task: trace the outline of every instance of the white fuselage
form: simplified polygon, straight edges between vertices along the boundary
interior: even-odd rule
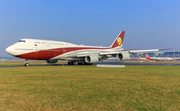
[[[167,57],[153,57],[150,59],[154,60],[161,61],[172,61],[174,59]]]
[[[93,54],[91,53],[104,52],[115,51],[116,49],[108,47],[98,47],[88,46],[78,45],[70,43],[58,41],[43,40],[33,39],[21,39],[20,41],[10,46],[6,49],[7,52],[12,55],[17,57],[27,59],[44,60],[53,59],[62,60],[81,59],[79,60],[83,59],[79,57],[77,58],[73,57],[73,53],[74,54],[80,53],[83,54],[83,53],[87,55],[89,53]]]

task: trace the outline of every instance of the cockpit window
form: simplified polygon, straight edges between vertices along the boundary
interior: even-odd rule
[[[19,40],[19,42],[27,42],[24,40]]]

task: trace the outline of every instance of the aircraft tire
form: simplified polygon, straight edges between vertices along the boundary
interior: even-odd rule
[[[81,61],[80,62],[79,60],[78,65],[83,65]]]
[[[68,61],[68,65],[74,65],[74,62],[72,61]]]
[[[25,63],[24,65],[25,67],[29,67],[29,63]]]
[[[84,65],[90,65],[92,63],[89,63],[85,62]]]

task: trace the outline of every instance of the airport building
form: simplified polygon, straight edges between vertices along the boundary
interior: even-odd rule
[[[159,57],[180,57],[180,51],[173,51],[171,52],[161,52],[147,53],[147,54],[152,57],[152,56]],[[133,55],[130,56],[133,57],[137,57],[141,56],[142,57],[146,57],[145,54],[146,53],[136,53]]]

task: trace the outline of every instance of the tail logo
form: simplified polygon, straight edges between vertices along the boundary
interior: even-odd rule
[[[122,40],[123,39],[119,38],[117,40],[119,46],[121,46],[122,42]]]

